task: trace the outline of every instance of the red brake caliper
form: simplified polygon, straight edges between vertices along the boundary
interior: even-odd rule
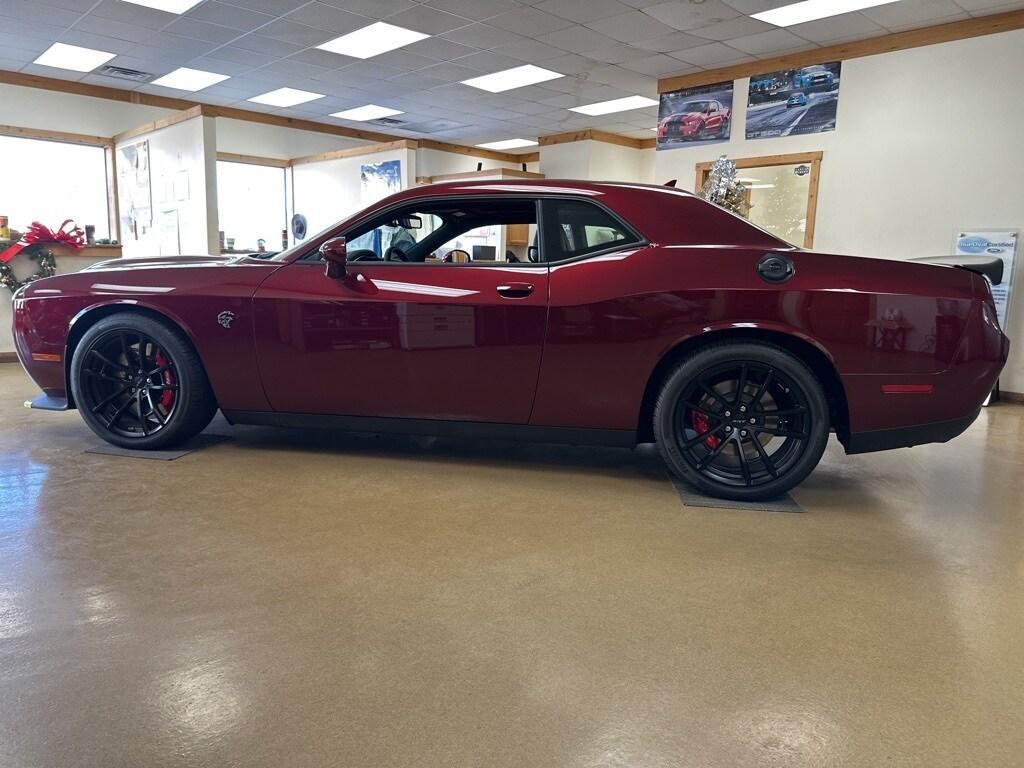
[[[172,389],[167,389],[162,392],[159,402],[166,410],[169,410],[175,399],[175,393]],[[162,373],[162,380],[164,384],[170,386],[175,383],[175,378],[173,374],[169,369]],[[160,368],[168,364],[168,360],[159,349],[155,356],[155,361]]]
[[[693,426],[698,434],[703,434],[711,429],[710,423],[708,419],[704,414],[697,411],[691,411],[691,418]],[[721,441],[717,436],[712,435],[707,437],[704,441],[706,447],[713,450],[718,447]]]

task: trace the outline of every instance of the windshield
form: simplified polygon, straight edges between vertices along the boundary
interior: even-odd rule
[[[705,101],[694,101],[692,102],[688,102],[683,105],[682,112],[705,112],[709,107],[709,102]]]

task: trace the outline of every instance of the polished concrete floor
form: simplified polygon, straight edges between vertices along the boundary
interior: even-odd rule
[[[232,439],[169,463],[82,453],[97,442],[75,414],[31,412],[20,405],[34,390],[17,365],[0,365],[0,766],[368,766],[927,766],[1024,765],[1024,406],[995,406],[953,444],[848,458],[832,445],[818,471],[795,494],[806,514],[684,508],[651,453],[357,436],[315,437],[258,428],[237,429]]]

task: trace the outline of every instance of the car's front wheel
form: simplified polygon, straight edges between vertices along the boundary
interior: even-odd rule
[[[125,448],[160,449],[180,444],[202,431],[211,421],[217,407],[200,359],[188,340],[180,331],[158,320],[136,313],[117,313],[102,319],[87,330],[75,349],[71,366],[71,385],[75,403],[87,425],[106,441]]]
[[[828,405],[822,388],[812,371],[792,354],[774,345],[744,342],[715,344],[704,348],[679,363],[665,381],[654,409],[654,430],[659,449],[670,470],[706,494],[727,499],[752,501],[778,497],[801,482],[816,466],[824,450],[830,429]]]

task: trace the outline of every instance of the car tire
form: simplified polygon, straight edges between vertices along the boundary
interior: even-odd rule
[[[164,449],[179,445],[199,433],[209,424],[217,410],[217,404],[199,356],[185,335],[169,323],[137,313],[117,313],[101,319],[87,330],[77,345],[72,358],[70,381],[75,403],[87,425],[104,440],[119,447],[144,450]]]
[[[701,122],[697,130],[694,134],[694,140],[703,140],[706,136],[706,123]]]
[[[809,367],[782,347],[760,342],[725,342],[705,346],[678,363],[665,378],[654,407],[654,433],[659,450],[670,471],[706,495],[732,500],[755,501],[777,498],[804,480],[818,464],[826,445],[830,429],[829,410],[823,388]]]

